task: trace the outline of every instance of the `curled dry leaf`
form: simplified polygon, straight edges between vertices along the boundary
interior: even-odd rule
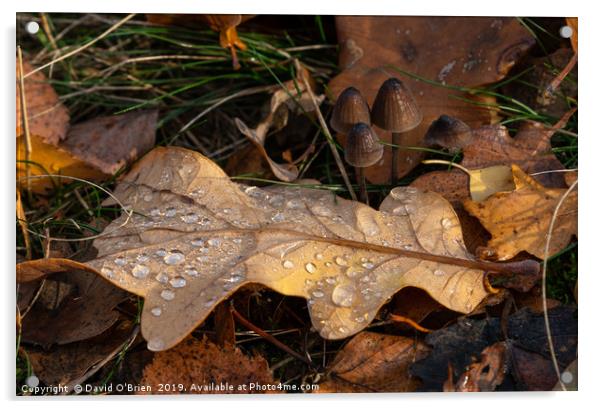
[[[445,307],[464,313],[471,312],[488,294],[483,281],[484,272],[466,267],[472,257],[465,249],[458,220],[450,204],[435,193],[423,193],[413,188],[395,188],[377,211],[361,203],[338,198],[325,191],[300,187],[279,187],[268,189],[239,185],[230,181],[220,168],[201,154],[181,148],[156,148],[143,158],[121,182],[114,192],[117,198],[135,211],[131,224],[95,240],[99,258],[88,263],[114,284],[145,298],[142,320],[142,333],[152,350],[163,350],[174,346],[207,317],[219,302],[247,283],[259,283],[287,295],[307,298],[313,325],[325,339],[339,339],[353,335],[367,326],[387,299],[404,286],[421,287]],[[123,223],[123,216],[113,222],[112,228]]]
[[[299,170],[294,163],[279,164],[272,160],[265,149],[265,142],[269,130],[274,127],[281,129],[287,124],[289,112],[298,114],[315,111],[311,96],[305,89],[304,81],[301,76],[306,76],[311,87],[312,82],[306,69],[301,68],[298,73],[298,78],[284,83],[284,88],[278,89],[272,96],[269,107],[267,116],[253,129],[248,127],[243,121],[238,118],[234,119],[236,125],[240,132],[248,138],[259,151],[264,158],[268,163],[273,173],[278,179],[289,182],[296,180],[299,174]],[[323,101],[324,95],[316,97],[318,105]],[[308,152],[301,155],[302,159]],[[308,151],[314,148],[309,146]]]
[[[267,392],[250,388],[250,385],[276,386],[267,362],[264,358],[258,355],[251,357],[246,356],[241,350],[233,346],[220,347],[205,338],[200,340],[190,337],[175,348],[154,354],[153,360],[144,370],[140,385],[148,385],[153,389],[145,393],[162,394],[187,393],[207,394],[250,393],[265,393]],[[161,391],[159,386],[164,384],[183,385],[188,389],[185,391],[165,388]],[[266,393],[274,393],[272,389]],[[243,385],[247,388],[242,389]]]
[[[60,101],[58,96],[41,71],[39,71],[24,79],[24,84],[29,131],[31,135],[34,135],[44,143],[52,145],[56,145],[66,137],[69,124],[69,115],[67,110]],[[19,76],[17,76],[16,91],[16,131],[17,137],[21,137],[23,133],[22,124],[22,111],[20,93],[21,95]],[[35,69],[28,62],[24,60],[23,65],[24,74],[27,74]],[[19,71],[18,62],[17,63],[17,72]]]
[[[409,373],[410,364],[427,356],[429,348],[420,341],[412,338],[366,332],[361,332],[354,337],[337,355],[327,372],[328,380],[320,384],[319,393],[382,392],[407,392],[414,391],[420,382]]]
[[[525,251],[543,260],[548,231],[554,211],[566,189],[546,188],[525,173],[517,165],[511,165],[516,189],[511,192],[499,192],[481,202],[465,201],[464,205],[467,211],[479,219],[483,225],[492,235],[492,239],[488,242],[488,246],[496,251],[499,260],[506,260],[510,259],[520,252]],[[578,193],[575,189],[566,199],[559,210],[552,233],[549,250],[549,255],[553,255],[568,245],[572,236],[577,234],[577,207]]]
[[[40,295],[30,311],[23,320],[23,341],[47,346],[55,344],[61,345],[90,338],[102,333],[109,328],[117,321],[119,314],[114,308],[127,298],[127,294],[109,283],[87,266],[70,260],[60,259],[41,259],[17,264],[17,278],[19,282],[32,282],[43,278],[47,280]]]
[[[82,377],[91,368],[109,356],[119,351],[121,347],[132,334],[131,323],[123,323],[113,330],[107,331],[95,338],[66,345],[57,346],[48,351],[40,349],[27,348],[27,355],[32,365],[34,374],[47,385],[67,384]]]
[[[484,126],[473,130],[474,138],[471,144],[467,145],[463,151],[464,155],[460,165],[470,172],[481,169],[496,166],[508,166],[513,163],[521,167],[527,173],[541,173],[533,176],[537,181],[547,187],[565,187],[564,176],[562,172],[548,172],[556,170],[564,170],[564,167],[552,152],[551,139],[557,129],[563,128],[574,111],[569,111],[551,129],[540,123],[529,121],[522,124],[515,137],[511,137],[506,127],[502,125],[496,125]],[[435,171],[419,176],[410,185],[424,190],[436,192],[442,195],[451,202],[455,204],[469,198],[469,192],[468,188],[470,177],[465,173],[455,169],[449,171]]]
[[[494,391],[503,381],[508,367],[507,346],[505,342],[498,342],[485,348],[481,353],[481,360],[477,362],[471,363],[465,373],[461,375],[459,380],[453,386],[447,383],[443,391],[450,392],[485,392]]]
[[[424,133],[435,119],[444,114],[460,119],[472,127],[491,123],[493,112],[452,96],[467,98],[466,94],[397,75],[392,66],[427,79],[456,86],[475,87],[495,82],[503,78],[523,53],[536,42],[528,32],[515,18],[457,17],[374,17],[336,16],[336,23],[340,47],[339,66],[344,70],[328,84],[335,99],[346,87],[352,86],[359,89],[368,102],[372,103],[382,82],[392,76],[396,76],[403,81],[412,92],[423,114],[423,122],[412,131],[403,134],[403,146],[422,146]],[[383,161],[366,169],[366,177],[373,183],[385,183],[390,176],[391,150],[386,148]],[[419,163],[423,155],[420,151],[401,149],[399,164],[399,177],[405,175]],[[376,129],[381,140],[390,142],[392,134]],[[495,102],[479,97],[476,102]]]

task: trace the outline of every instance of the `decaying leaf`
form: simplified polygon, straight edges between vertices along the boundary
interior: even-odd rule
[[[275,382],[269,369],[267,361],[260,356],[248,357],[239,349],[233,346],[219,347],[205,338],[200,340],[190,337],[173,349],[154,354],[153,360],[144,370],[141,385],[150,385],[153,394],[171,394],[186,393],[197,394],[276,393],[273,389]],[[185,385],[186,390],[167,388],[160,389],[158,385]],[[256,387],[252,389],[251,385],[273,386],[268,390],[261,390]]]
[[[496,166],[508,166],[513,163],[519,166],[527,173],[540,173],[532,176],[540,183],[547,187],[565,187],[564,176],[562,172],[548,172],[556,170],[563,170],[564,167],[552,152],[550,141],[557,129],[562,129],[574,111],[569,111],[554,127],[548,128],[539,123],[528,121],[521,125],[516,136],[511,137],[507,128],[502,125],[493,125],[481,127],[473,130],[474,137],[473,142],[464,148],[464,155],[460,165],[470,171]],[[469,176],[458,170],[454,169],[450,171],[434,171],[420,176],[413,181],[411,185],[420,189],[436,192],[442,195],[452,203],[457,203],[469,198]]]
[[[409,372],[410,364],[425,357],[428,351],[428,347],[418,340],[399,336],[380,334],[365,331],[356,335],[337,355],[327,372],[328,380],[320,384],[319,393],[382,392],[407,392],[414,391],[419,383]]]
[[[67,110],[59,100],[58,96],[41,71],[39,71],[24,79],[26,104],[28,116],[28,123],[30,134],[35,136],[40,139],[44,143],[56,145],[66,137],[69,124],[69,115]],[[17,75],[16,94],[16,133],[18,137],[23,134],[22,123],[22,113],[20,93],[20,84]],[[24,76],[35,69],[27,61],[23,61]],[[17,72],[19,70],[17,61]]]
[[[248,138],[259,151],[264,158],[268,163],[272,171],[277,178],[281,180],[290,182],[296,180],[299,174],[297,166],[292,163],[279,164],[272,160],[269,156],[264,146],[268,132],[271,128],[281,129],[287,124],[289,112],[299,114],[314,111],[314,106],[310,94],[305,90],[305,86],[301,76],[306,76],[311,87],[312,81],[307,70],[301,69],[298,73],[298,78],[284,83],[284,88],[278,89],[272,96],[267,116],[253,129],[249,128],[243,121],[238,118],[234,119],[236,125],[240,132]],[[316,97],[318,104],[322,103],[324,95]],[[307,152],[301,156],[305,156]]]
[[[24,282],[31,282],[37,274],[37,279],[46,278],[46,282],[38,299],[23,321],[23,340],[29,342],[45,346],[57,344],[61,345],[90,338],[102,333],[113,325],[117,320],[120,314],[113,309],[127,298],[127,293],[115,287],[96,274],[90,271],[90,267],[78,268],[72,267],[76,263],[69,260],[65,261],[58,259],[44,259],[22,263],[17,266],[17,277]],[[44,274],[35,273],[36,270]]]
[[[402,80],[413,93],[423,114],[423,121],[416,129],[403,134],[403,146],[422,146],[424,133],[435,119],[444,114],[458,118],[473,127],[491,123],[493,112],[452,96],[466,97],[466,95],[446,88],[436,87],[425,82],[399,76],[392,67],[399,68],[427,79],[456,86],[474,87],[495,82],[503,78],[523,53],[535,43],[528,31],[514,18],[451,17],[396,17],[336,16],[336,23],[340,48],[339,65],[344,71],[329,84],[334,99],[344,89],[350,86],[356,87],[371,104],[382,82],[391,76],[395,76]],[[390,149],[386,149],[383,161],[366,169],[366,176],[371,182],[380,183],[386,182],[390,174]],[[399,164],[399,177],[405,175],[419,163],[423,154],[419,151],[401,149]],[[386,142],[390,142],[392,134],[376,129],[380,138]],[[479,98],[477,102],[495,102]]]
[[[158,110],[147,110],[128,113],[121,115],[117,115],[95,118],[85,122],[74,125],[70,128],[67,138],[60,146],[82,161],[92,166],[108,176],[112,175],[127,164],[132,163],[155,146],[155,130],[158,114]]]
[[[483,392],[494,391],[503,381],[508,367],[507,346],[505,342],[498,342],[485,348],[481,353],[481,357],[480,361],[470,364],[465,373],[461,375],[459,380],[452,386],[448,384],[444,387],[444,391],[449,392]]]
[[[539,355],[549,362],[550,354],[543,314],[533,312],[527,308],[523,308],[509,317],[506,327],[507,340],[505,339],[499,318],[472,319],[466,318],[460,319],[458,323],[433,332],[426,336],[426,342],[433,350],[425,359],[418,361],[411,366],[411,373],[422,380],[421,391],[441,391],[448,378],[448,370],[451,365],[453,379],[458,380],[461,376],[478,357],[485,348],[498,342],[505,341],[512,349],[517,348]],[[550,329],[559,365],[563,369],[575,358],[577,349],[577,321],[574,307],[560,306],[549,311]],[[515,388],[512,382],[520,384],[521,379],[514,362],[510,359],[512,367],[505,373],[512,373],[512,379],[507,378],[498,390],[511,390]]]
[[[109,331],[92,339],[54,347],[50,350],[27,348],[27,355],[32,365],[34,374],[43,382],[48,385],[67,384],[82,377],[89,369],[119,349],[126,342],[132,331],[131,324],[125,322],[117,328]]]
[[[97,259],[87,263],[114,284],[145,298],[142,320],[142,333],[152,350],[163,350],[174,346],[207,317],[219,302],[247,283],[257,282],[284,294],[307,298],[313,325],[325,339],[338,339],[350,336],[366,327],[386,300],[406,285],[422,288],[445,307],[464,313],[472,311],[488,294],[483,281],[484,272],[464,267],[458,261],[473,259],[464,246],[458,220],[451,206],[437,194],[421,192],[414,188],[395,188],[384,201],[379,212],[363,204],[338,198],[325,191],[300,187],[279,187],[263,189],[235,184],[211,161],[198,153],[179,148],[156,148],[144,157],[121,182],[115,190],[116,197],[134,210],[132,224],[96,239],[94,245],[99,251]],[[116,226],[123,223],[123,216],[112,223]]]
[[[510,259],[523,250],[543,260],[548,231],[554,211],[566,189],[546,188],[525,173],[517,165],[511,165],[516,189],[511,192],[499,192],[481,202],[465,201],[464,205],[467,211],[479,219],[483,225],[492,235],[492,239],[488,242],[488,246],[496,251],[499,260],[506,260]],[[577,191],[573,190],[566,199],[559,210],[552,233],[549,250],[549,255],[553,255],[564,248],[570,241],[572,236],[577,234]]]

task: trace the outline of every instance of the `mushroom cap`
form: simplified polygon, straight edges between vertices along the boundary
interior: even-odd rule
[[[352,127],[347,136],[345,147],[345,161],[349,164],[355,167],[368,167],[377,163],[383,157],[384,146],[379,143],[379,138],[367,123],[357,123]]]
[[[432,122],[425,135],[425,142],[429,145],[438,145],[446,148],[455,149],[461,149],[472,141],[472,130],[466,123],[456,118],[445,115],[441,115],[438,119]]]
[[[370,123],[370,112],[368,104],[359,91],[353,87],[347,87],[339,96],[335,104],[333,112],[331,117],[330,124],[335,131],[341,133],[348,133],[355,124],[360,123]]]
[[[409,131],[418,126],[422,120],[422,114],[410,90],[406,88],[402,82],[396,78],[391,78],[382,83],[380,88],[372,106],[372,113],[371,117],[372,123],[385,130],[396,133]]]

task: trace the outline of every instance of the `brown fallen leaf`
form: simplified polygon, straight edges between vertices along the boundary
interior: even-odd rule
[[[27,348],[27,355],[32,365],[34,374],[47,385],[67,384],[82,377],[91,368],[120,348],[130,336],[132,330],[130,322],[123,324],[92,339],[54,347],[48,351],[40,349]]]
[[[69,114],[67,109],[60,101],[58,96],[41,71],[39,71],[24,79],[26,104],[28,115],[28,123],[30,134],[34,135],[44,143],[56,145],[66,137],[69,126]],[[19,80],[17,76],[16,91],[16,133],[17,137],[21,137],[23,133],[22,124],[22,112],[20,95],[21,91]],[[24,76],[35,69],[27,61],[23,61]]]
[[[548,172],[555,170],[564,170],[564,167],[552,152],[550,141],[557,129],[562,129],[574,111],[569,111],[551,129],[540,123],[528,121],[521,125],[516,136],[511,137],[507,128],[502,125],[496,125],[484,126],[473,130],[474,138],[472,142],[464,148],[464,155],[460,165],[469,171],[496,166],[508,166],[513,163],[519,166],[528,173],[540,173],[533,176],[535,180],[547,187],[566,187],[563,172]],[[455,204],[469,198],[470,192],[468,188],[470,179],[467,173],[455,169],[448,171],[436,171],[427,173],[416,178],[410,185],[418,188],[439,193],[451,202]]]
[[[132,223],[95,240],[99,258],[87,263],[116,285],[145,298],[141,328],[150,350],[163,350],[174,346],[204,320],[219,302],[247,283],[259,283],[283,294],[307,298],[313,325],[325,339],[340,339],[355,334],[367,326],[387,299],[406,285],[422,288],[445,307],[464,313],[471,312],[488,294],[483,281],[484,272],[472,268],[498,269],[511,267],[474,261],[464,247],[458,220],[450,205],[437,194],[421,192],[413,188],[395,188],[383,203],[379,212],[361,203],[333,197],[328,191],[298,187],[278,187],[263,189],[232,183],[219,167],[197,152],[172,147],[155,149],[145,156],[119,184],[114,193],[119,200],[133,209]],[[123,216],[113,221],[113,227],[122,225]],[[527,268],[538,267],[538,262],[528,263]]]
[[[154,354],[153,360],[144,370],[140,385],[149,385],[153,390],[146,393],[161,394],[221,394],[276,393],[274,380],[266,360],[258,355],[249,358],[238,347],[228,346],[219,347],[205,338],[200,340],[190,337],[173,349]],[[175,388],[159,388],[160,385],[181,385],[186,387],[186,391]],[[260,390],[257,386],[270,387],[270,390]]]
[[[83,162],[92,166],[108,176],[112,175],[126,165],[132,163],[155,146],[155,129],[157,122],[158,110],[146,110],[117,115],[96,118],[74,125],[70,129],[66,139],[59,147],[66,150]]]
[[[413,392],[419,384],[418,380],[409,374],[409,366],[414,362],[427,356],[429,349],[424,343],[415,339],[406,337],[373,333],[364,331],[353,337],[337,355],[327,371],[328,380],[320,384],[319,393],[343,393],[392,392]]]
[[[435,301],[424,291],[414,287],[406,287],[394,295],[391,302],[390,307],[391,312],[396,315],[405,317],[419,323],[427,317],[433,312],[442,309],[441,305]]]
[[[495,82],[503,78],[521,55],[536,42],[528,32],[515,18],[461,17],[376,17],[336,16],[336,23],[340,48],[339,65],[344,70],[328,84],[334,99],[348,86],[356,87],[371,104],[382,82],[391,76],[395,76],[402,80],[412,92],[423,114],[423,121],[417,128],[403,135],[403,146],[422,146],[424,134],[433,121],[443,114],[458,118],[473,127],[491,123],[494,112],[453,97],[467,98],[466,94],[398,75],[392,66],[434,81],[455,86],[474,87]],[[366,169],[366,176],[372,183],[385,183],[390,175],[391,149],[386,149],[383,161]],[[419,151],[401,149],[399,164],[399,177],[405,175],[419,163],[424,154]],[[391,134],[377,129],[378,135],[384,142],[390,142]],[[475,101],[491,103],[496,101],[479,97]]]
[[[234,121],[239,131],[249,139],[268,163],[273,173],[278,179],[289,182],[296,180],[299,174],[299,170],[295,164],[291,162],[282,164],[277,163],[270,158],[264,146],[268,132],[271,128],[281,129],[287,124],[289,113],[301,114],[314,111],[314,105],[310,94],[306,91],[304,82],[301,76],[305,76],[311,86],[312,81],[307,69],[301,69],[298,73],[296,80],[291,80],[284,83],[284,87],[275,91],[271,98],[267,116],[253,129],[249,128],[241,119],[235,117]],[[301,155],[301,160],[314,147],[310,146],[306,152]],[[319,105],[324,98],[324,95],[316,97]]]
[[[445,392],[487,392],[493,391],[503,382],[508,366],[507,346],[505,342],[498,342],[485,348],[481,353],[481,360],[470,364],[468,368],[460,377],[454,386],[446,383],[444,389]]]
[[[500,260],[506,260],[510,259],[520,252],[525,251],[543,260],[548,231],[554,211],[566,189],[546,188],[525,173],[516,165],[512,165],[512,171],[516,187],[514,191],[497,193],[482,202],[465,201],[464,206],[468,212],[478,218],[486,229],[492,234],[492,238],[488,243],[488,247],[495,249]],[[553,255],[568,245],[572,236],[577,234],[577,204],[578,196],[576,190],[569,194],[559,210],[550,242],[549,255]]]
[[[61,345],[90,338],[103,332],[109,328],[118,320],[119,313],[113,309],[127,298],[127,293],[110,284],[100,276],[90,272],[90,268],[69,260],[57,259],[43,259],[17,264],[17,278],[22,282],[31,282],[36,279],[46,279],[43,289],[36,302],[23,320],[23,341],[46,346],[57,344]]]

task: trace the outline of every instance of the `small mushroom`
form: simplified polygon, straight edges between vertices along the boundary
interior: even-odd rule
[[[340,133],[347,134],[356,123],[370,123],[370,111],[367,103],[359,91],[353,87],[347,87],[338,97],[331,117],[330,124],[335,131]]]
[[[356,177],[359,186],[360,200],[368,204],[368,198],[364,172],[364,168],[375,164],[382,158],[384,149],[377,136],[370,126],[365,123],[357,123],[351,129],[347,135],[344,153],[344,158],[347,163],[355,168]]]
[[[464,122],[456,118],[445,115],[441,115],[438,119],[432,122],[425,135],[425,143],[429,145],[438,145],[448,149],[453,153],[457,152],[467,145],[472,141],[473,136],[471,128]]]
[[[384,130],[392,132],[392,141],[391,184],[395,184],[398,177],[398,159],[399,146],[401,142],[401,133],[409,131],[417,127],[422,120],[422,114],[410,90],[407,89],[401,81],[396,78],[390,78],[383,83],[380,88],[372,106],[371,120],[373,124]]]

